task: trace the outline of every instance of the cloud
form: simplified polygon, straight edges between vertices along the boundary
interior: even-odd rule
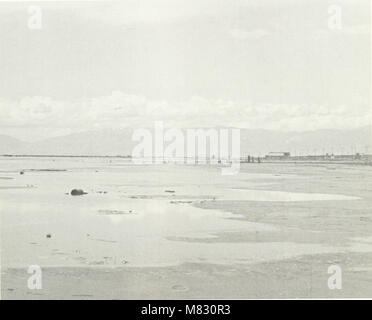
[[[336,106],[298,104],[299,105],[277,104],[268,104],[256,105],[226,100],[212,100],[199,97],[193,97],[185,101],[174,102],[150,100],[145,97],[127,94],[120,91],[114,91],[110,95],[71,101],[57,101],[47,97],[27,97],[18,101],[0,100],[0,125],[3,134],[16,133],[17,137],[29,138],[33,133],[37,138],[75,132],[99,129],[132,127],[133,128],[152,126],[154,121],[163,120],[167,126],[181,128],[210,127],[237,127],[255,129],[271,129],[287,131],[291,130],[298,131],[325,129],[344,129],[355,128],[371,124],[372,116],[371,110],[367,108],[359,109],[344,105]],[[40,137],[34,132],[39,132]]]

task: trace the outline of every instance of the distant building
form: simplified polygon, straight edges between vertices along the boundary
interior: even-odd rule
[[[269,152],[265,157],[266,160],[285,160],[290,158],[290,152]]]

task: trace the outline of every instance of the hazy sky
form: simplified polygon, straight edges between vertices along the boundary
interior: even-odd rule
[[[184,127],[209,126],[231,126],[287,130],[302,130],[354,128],[371,124],[371,65],[370,0],[340,0],[336,1],[316,0],[177,0],[62,3],[42,2],[38,4],[42,10],[42,29],[34,30],[28,28],[28,7],[31,3],[0,3],[0,133],[26,140],[32,140],[90,129],[149,126],[155,120],[164,120],[169,126]],[[328,11],[331,4],[338,4],[342,10],[341,29],[329,29],[328,24],[330,15]]]

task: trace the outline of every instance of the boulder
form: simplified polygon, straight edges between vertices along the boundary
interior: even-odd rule
[[[87,194],[86,192],[85,192],[81,189],[73,189],[70,194],[73,196],[75,196]]]

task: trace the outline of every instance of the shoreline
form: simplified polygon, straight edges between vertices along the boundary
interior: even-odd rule
[[[240,160],[240,164],[310,164],[343,165],[359,165],[372,166],[372,155],[367,155],[369,159],[353,160],[319,160],[299,159],[267,160],[263,157],[254,157],[256,158],[260,158],[260,161],[250,162]],[[133,160],[132,156],[128,155],[15,155],[1,154],[0,158],[89,158],[106,159],[104,158],[113,159],[124,159]],[[187,159],[185,159],[184,163],[180,162],[173,163],[168,161],[164,161],[163,163],[156,163],[156,161],[145,162],[140,165],[162,165],[166,164],[170,165],[175,164],[180,165],[184,165],[188,166],[192,165],[209,166],[207,165],[224,166],[220,163],[216,164],[207,163],[198,163],[196,158],[194,164],[187,163]]]

